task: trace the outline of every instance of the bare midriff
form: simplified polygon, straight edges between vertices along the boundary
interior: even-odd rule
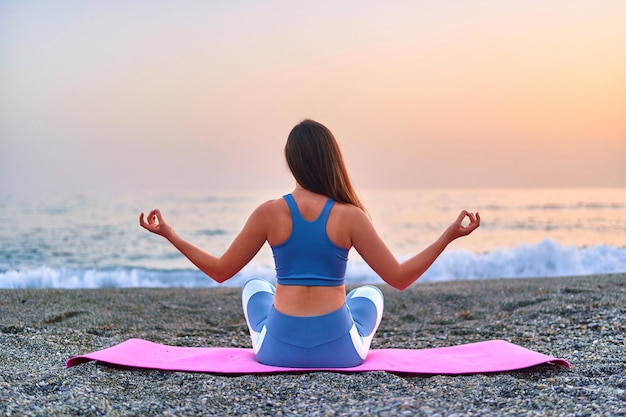
[[[345,286],[300,286],[280,285],[276,285],[276,293],[274,299],[274,307],[281,313],[293,316],[313,316],[327,314],[337,310],[343,306],[345,302]]]

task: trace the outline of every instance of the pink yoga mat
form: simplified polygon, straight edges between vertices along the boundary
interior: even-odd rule
[[[510,371],[547,363],[570,367],[566,360],[545,355],[502,340],[494,340],[448,347],[425,349],[389,349],[371,350],[365,362],[357,367],[347,368],[289,368],[264,365],[256,361],[253,350],[244,348],[200,347],[183,347],[163,345],[140,339],[130,339],[117,345],[85,355],[69,358],[65,367],[69,367],[94,360],[114,365],[172,371],[203,372],[219,374],[251,374],[324,371],[347,372],[382,371],[411,374],[446,374],[451,375]]]

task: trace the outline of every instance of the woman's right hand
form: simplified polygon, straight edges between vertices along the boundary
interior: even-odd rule
[[[162,236],[168,238],[173,234],[173,230],[171,226],[164,220],[161,213],[159,209],[154,209],[149,212],[145,220],[143,211],[139,218],[139,222],[142,227],[151,232]]]
[[[446,235],[450,242],[460,237],[467,236],[480,226],[480,217],[479,212],[473,213],[463,210],[459,215],[457,219],[447,228],[444,234]],[[467,216],[469,220],[469,225],[463,225],[463,222]]]

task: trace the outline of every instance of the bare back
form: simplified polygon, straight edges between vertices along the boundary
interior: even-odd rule
[[[285,314],[296,316],[309,316],[325,314],[339,309],[345,303],[345,286],[305,286],[277,285],[277,289],[274,304],[275,308]],[[268,243],[272,246],[277,246],[288,240],[292,230],[292,220],[288,205],[282,198],[269,203],[269,210],[273,220],[268,222],[267,237]],[[346,222],[342,221],[342,217],[348,215],[350,206],[343,204],[334,204],[328,219],[326,230],[329,238],[335,245],[348,249],[352,247],[349,228]],[[329,197],[298,188],[292,194],[303,218],[308,221],[312,221],[318,218]]]

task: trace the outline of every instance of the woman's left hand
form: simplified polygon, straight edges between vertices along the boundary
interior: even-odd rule
[[[159,209],[155,209],[150,211],[146,217],[147,221],[144,218],[144,212],[141,213],[139,219],[140,225],[147,230],[151,232],[162,236],[166,238],[172,235],[173,231],[172,227],[164,220],[161,213]]]

